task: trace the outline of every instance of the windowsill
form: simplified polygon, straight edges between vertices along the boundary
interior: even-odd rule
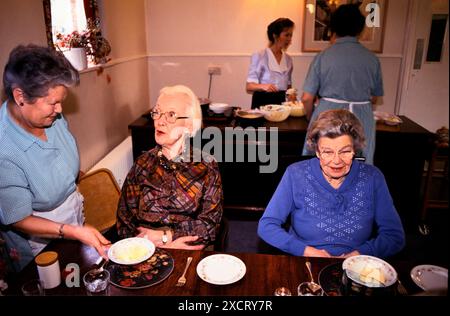
[[[91,66],[83,70],[79,71],[80,74],[96,71],[101,68],[107,68],[115,66],[124,63],[144,58],[147,58],[147,55],[139,55],[130,57],[123,58],[113,59],[104,64],[100,64]]]

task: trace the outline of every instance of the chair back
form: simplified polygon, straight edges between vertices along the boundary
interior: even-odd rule
[[[222,219],[220,225],[219,230],[217,234],[213,249],[216,251],[225,252],[227,244],[229,225],[227,218],[226,219],[224,215],[222,215]]]
[[[116,214],[120,193],[120,189],[111,171],[105,168],[101,168],[91,172],[81,177],[79,181],[78,188],[81,193],[84,197],[84,201],[85,223],[93,226],[101,232],[104,232],[113,226],[116,222]]]

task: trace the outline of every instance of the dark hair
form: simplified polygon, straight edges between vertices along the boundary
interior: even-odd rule
[[[274,36],[275,35],[279,36],[284,29],[294,27],[294,22],[291,20],[287,18],[279,18],[274,21],[270,23],[267,29],[267,33],[269,41],[272,43],[275,41]]]
[[[345,4],[338,7],[331,16],[330,23],[330,28],[332,33],[336,33],[337,37],[352,36],[356,36],[360,34],[363,30],[365,25],[365,17],[361,12],[357,4]]]
[[[79,73],[64,56],[61,52],[57,52],[52,48],[39,46],[32,44],[27,45],[20,45],[14,48],[9,55],[9,59],[4,69],[3,80],[3,85],[6,96],[10,101],[14,101],[13,90],[18,87],[23,91],[25,100],[32,103],[38,98],[47,95],[49,89],[59,85],[72,86],[79,83]]]
[[[363,127],[357,117],[349,111],[344,109],[336,109],[334,110],[329,110],[322,112],[312,124],[308,130],[307,139],[307,145],[309,149],[315,152],[317,151],[317,146],[318,142],[321,137],[336,138],[345,135],[347,135],[351,137],[353,141],[353,148],[356,152],[361,150],[365,145],[365,139]]]

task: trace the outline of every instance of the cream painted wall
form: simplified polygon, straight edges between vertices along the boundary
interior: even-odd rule
[[[45,25],[43,15],[37,15],[36,12],[43,12],[42,2],[38,0],[23,0],[19,1],[15,0],[0,0],[0,7],[0,78],[3,78],[3,70],[11,49],[20,44],[33,43],[42,45],[46,45]],[[27,24],[23,22],[27,20]]]
[[[147,0],[147,17],[148,31],[147,36],[150,58],[149,76],[152,105],[157,97],[157,91],[166,85],[181,83],[191,86],[199,96],[206,97],[208,92],[208,65],[215,64],[222,66],[222,75],[212,77],[211,101],[229,103],[247,108],[251,102],[251,96],[245,92],[245,85],[251,53],[267,46],[266,28],[270,22],[281,16],[291,18],[296,24],[292,44],[288,50],[294,61],[293,86],[301,90],[309,65],[315,53],[301,53],[301,44],[303,21],[303,0],[227,0],[190,0],[186,1],[168,0]],[[379,55],[383,72],[385,95],[377,106],[378,110],[394,112],[397,99],[397,92],[402,60],[403,36],[407,14],[407,0],[389,1],[383,54]]]
[[[86,171],[129,135],[128,125],[149,107],[148,80],[148,75],[146,53],[145,0],[100,0],[101,12],[103,19],[104,35],[110,42],[112,47],[111,60],[105,67],[83,71],[80,76],[81,81],[79,86],[72,89],[64,104],[63,112],[68,120],[69,126],[77,141],[81,159],[81,170]],[[0,55],[1,75],[11,49],[21,43],[33,43],[46,45],[46,40],[42,0],[0,0]]]

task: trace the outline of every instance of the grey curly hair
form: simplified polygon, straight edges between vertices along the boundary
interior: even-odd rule
[[[333,110],[329,110],[322,112],[312,124],[308,130],[307,138],[306,140],[308,149],[315,152],[317,151],[318,142],[321,137],[336,138],[345,135],[347,135],[351,137],[353,141],[353,148],[355,152],[362,150],[365,145],[365,139],[363,127],[357,117],[349,111],[344,109],[337,109]]]

